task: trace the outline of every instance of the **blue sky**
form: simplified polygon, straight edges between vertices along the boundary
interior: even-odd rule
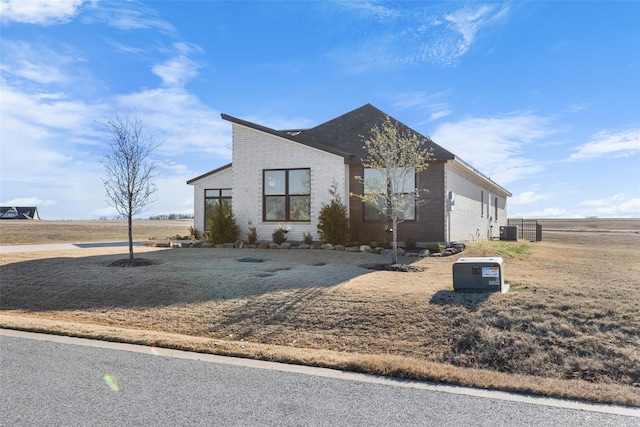
[[[100,161],[109,139],[100,124],[113,114],[136,115],[160,146],[153,157],[160,165],[154,202],[138,216],[193,212],[193,190],[185,181],[231,161],[231,124],[220,119],[220,112],[278,129],[312,127],[369,102],[428,137],[477,168],[514,194],[507,204],[509,217],[640,217],[640,6],[640,2],[456,2],[294,1],[271,2],[165,1],[0,0],[1,29],[0,94],[0,204],[37,206],[43,219],[89,219],[114,216],[115,211],[106,203]]]

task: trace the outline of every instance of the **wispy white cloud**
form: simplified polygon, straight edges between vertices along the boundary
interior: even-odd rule
[[[557,132],[553,127],[551,119],[524,112],[519,112],[495,117],[469,118],[454,122],[448,122],[437,126],[431,136],[435,142],[465,160],[500,184],[504,185],[541,171],[544,167],[536,161],[522,154],[527,146]]]
[[[81,54],[67,44],[54,48],[42,43],[36,45],[21,41],[4,40],[2,60],[0,68],[5,74],[6,78],[11,77],[25,79],[33,83],[45,85],[54,83],[67,84],[73,80],[72,66],[83,61]]]
[[[223,161],[231,161],[231,130],[227,123],[221,120],[219,112],[204,104],[196,97],[182,88],[164,88],[144,90],[133,93],[115,96],[114,102],[118,110],[137,115],[162,144],[158,151],[167,156],[193,153],[206,154],[213,154]]]
[[[414,108],[427,110],[428,114],[427,118],[421,122],[410,125],[413,127],[418,127],[422,125],[445,117],[452,113],[448,103],[439,100],[449,93],[449,91],[442,91],[432,94],[422,91],[415,92],[405,92],[395,95],[392,106],[399,110],[410,109]]]
[[[624,193],[618,193],[606,198],[598,199],[584,200],[577,205],[587,208],[592,211],[591,215],[609,217],[640,217],[640,198],[630,196]]]
[[[87,2],[87,0],[0,0],[0,16],[3,23],[14,22],[42,25],[48,25],[61,24],[70,21],[78,14],[83,3]],[[95,4],[95,0],[91,1]]]
[[[585,103],[576,103],[568,106],[565,110],[565,112],[572,113],[574,113],[586,110],[589,108],[589,104]]]
[[[187,56],[192,53],[202,53],[202,49],[196,45],[185,43],[174,43],[172,49],[173,56],[161,63],[155,64],[152,68],[152,72],[156,75],[161,78],[163,85],[173,87],[183,86],[187,82],[198,75],[198,70],[202,65]]]
[[[344,63],[347,72],[356,73],[373,70],[401,69],[427,63],[439,65],[451,65],[470,50],[482,29],[499,21],[507,16],[509,9],[508,5],[488,4],[471,4],[451,12],[442,12],[442,7],[428,4],[421,8],[395,9],[389,6],[382,6],[371,3],[358,3],[357,7],[346,1],[348,10],[356,12],[354,19],[367,20],[375,19],[378,24],[371,27],[377,29],[369,37],[357,38],[335,49],[329,56]],[[380,26],[380,19],[385,20],[385,26]]]
[[[95,12],[89,17],[85,18],[85,22],[89,23],[100,22],[122,31],[147,30],[155,30],[165,34],[175,34],[176,31],[174,26],[159,16],[156,10],[139,1],[129,1],[127,2],[113,2],[101,3]]]
[[[513,206],[523,206],[532,205],[548,200],[550,196],[546,194],[542,194],[536,193],[532,191],[527,191],[515,195],[510,199],[509,204]]]
[[[16,198],[6,201],[0,202],[4,206],[27,206],[46,207],[54,205],[56,202],[52,200],[44,200],[34,197],[30,197],[26,198]]]
[[[2,84],[0,110],[3,140],[20,142],[1,145],[0,168],[2,174],[0,197],[4,200],[23,198],[55,202],[57,218],[91,218],[113,215],[106,205],[101,179],[100,155],[109,139],[99,123],[116,112],[120,114],[138,114],[146,132],[162,144],[154,155],[161,163],[156,202],[147,212],[176,212],[175,199],[184,200],[192,198],[192,189],[184,183],[189,179],[231,160],[230,127],[219,118],[219,113],[204,105],[196,97],[180,88],[146,90],[93,101],[73,99],[60,92],[56,93],[38,92],[30,93]],[[40,216],[54,220],[44,208]],[[83,206],[87,211],[75,211],[75,206]]]
[[[509,216],[513,218],[574,218],[583,217],[583,216],[570,212],[566,209],[553,207],[547,207],[540,210],[533,211],[527,212],[517,212],[513,214],[509,213]]]
[[[352,10],[362,16],[385,23],[401,15],[399,11],[383,5],[375,1],[343,1],[339,3],[345,8]]]
[[[161,78],[163,85],[168,86],[182,86],[189,80],[198,75],[198,64],[194,61],[185,56],[179,56],[170,59],[160,64],[157,64],[152,67],[152,72]]]
[[[492,5],[482,4],[480,5],[469,5],[459,10],[444,16],[444,20],[449,24],[447,26],[457,32],[461,38],[456,44],[456,48],[452,49],[447,55],[440,59],[446,63],[463,55],[468,51],[475,40],[481,28],[506,16],[508,12],[508,6],[500,7],[497,8]]]
[[[617,131],[603,131],[596,133],[588,143],[578,146],[575,153],[570,156],[569,160],[583,160],[608,156],[619,157],[625,157],[635,155],[640,153],[640,128]]]

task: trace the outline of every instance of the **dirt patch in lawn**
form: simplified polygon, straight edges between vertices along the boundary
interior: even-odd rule
[[[470,245],[462,255],[445,258],[428,258],[410,264],[418,270],[408,273],[370,270],[383,261],[380,255],[312,250],[176,249],[139,248],[136,252],[158,264],[147,267],[115,269],[107,266],[122,256],[122,248],[90,249],[55,253],[1,254],[2,291],[0,325],[210,352],[322,366],[410,378],[640,406],[640,265],[640,235],[633,232],[557,232],[543,235],[544,242],[490,242]],[[507,294],[460,294],[452,291],[451,264],[460,256],[497,256],[504,256],[505,281],[512,286]],[[262,262],[242,263],[237,260],[246,256],[260,257]]]

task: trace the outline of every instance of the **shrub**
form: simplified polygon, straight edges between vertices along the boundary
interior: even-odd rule
[[[211,215],[207,219],[207,223],[209,231],[205,233],[207,238],[215,244],[235,242],[240,234],[240,229],[236,222],[230,205],[226,203],[222,203],[215,206]]]
[[[313,242],[313,237],[311,233],[307,234],[306,232],[304,233],[303,234],[303,240],[305,244],[311,245]]]
[[[388,236],[385,233],[381,233],[383,234],[380,234],[376,242],[377,247],[388,248],[390,243]]]
[[[193,240],[200,240],[202,236],[201,234],[195,227],[191,226],[189,228],[189,237]]]
[[[358,235],[357,241],[358,245],[369,245],[371,244],[371,240],[368,234],[363,232],[359,232]]]
[[[346,245],[350,239],[350,230],[349,219],[347,215],[347,209],[340,197],[337,190],[337,183],[333,182],[329,190],[333,198],[328,205],[323,204],[320,213],[317,228],[320,239],[325,243],[329,243],[335,245],[339,244]]]
[[[281,226],[280,227],[276,228],[272,234],[272,238],[273,242],[279,245],[283,243],[287,240],[286,234],[290,231],[286,229]]]
[[[249,221],[249,225],[247,235],[248,243],[253,244],[257,242],[259,236],[258,235],[256,227],[252,225],[251,221]]]
[[[416,249],[417,245],[417,242],[415,238],[414,237],[410,237],[406,239],[405,240],[405,245],[406,249],[412,250]]]
[[[428,249],[430,253],[437,253],[442,252],[445,248],[445,246],[441,244],[435,243],[431,243],[426,245],[426,249]]]

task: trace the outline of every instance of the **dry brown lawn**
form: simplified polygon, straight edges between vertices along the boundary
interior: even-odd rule
[[[47,221],[0,220],[0,245],[67,243],[109,241],[124,241],[128,239],[127,221],[114,220],[110,221]],[[162,238],[179,235],[184,236],[189,234],[188,229],[193,224],[193,220],[133,220],[133,240],[147,240],[151,238]]]
[[[622,228],[602,219],[593,227],[544,225],[543,242],[488,242],[470,245],[462,255],[446,258],[428,258],[413,263],[422,271],[409,273],[372,271],[367,268],[382,261],[379,255],[311,250],[179,249],[136,248],[137,256],[157,261],[156,265],[133,268],[107,267],[122,256],[123,248],[88,249],[59,252],[10,253],[0,255],[0,326],[60,333],[351,370],[385,375],[636,406],[640,404],[640,220],[628,220]],[[504,256],[505,281],[512,286],[507,294],[459,294],[452,291],[451,264],[461,256],[496,256]],[[263,263],[240,263],[238,259],[249,254],[263,258]],[[172,235],[177,232],[157,232],[156,236]]]

